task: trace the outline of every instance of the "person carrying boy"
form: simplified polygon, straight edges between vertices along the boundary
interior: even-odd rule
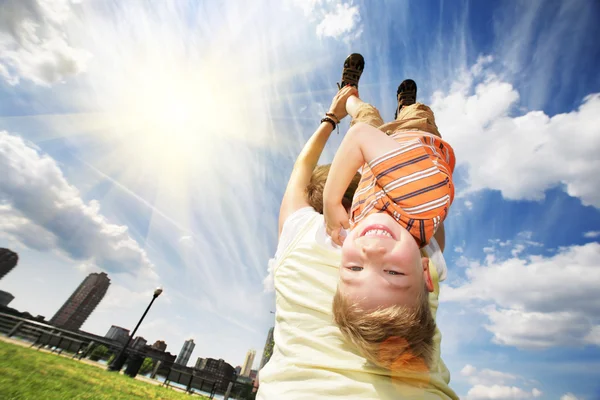
[[[395,121],[384,125],[378,110],[353,95],[347,99],[346,108],[353,121],[334,158],[324,191],[324,214],[327,232],[335,243],[342,246],[342,261],[340,267],[340,280],[333,304],[334,318],[342,333],[372,363],[392,370],[412,368],[423,370],[430,365],[434,348],[435,321],[428,305],[428,293],[433,291],[438,279],[445,279],[436,271],[431,271],[428,257],[422,257],[423,249],[443,223],[454,197],[452,174],[456,163],[452,147],[440,137],[431,108],[416,102],[417,84],[411,80],[404,80],[397,90],[398,104]],[[365,60],[358,54],[353,54],[346,60],[341,87],[349,85],[357,87]],[[362,166],[362,178],[354,197],[349,216],[341,201],[344,192],[355,173]]]

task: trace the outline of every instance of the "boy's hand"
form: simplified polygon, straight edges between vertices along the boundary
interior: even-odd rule
[[[324,215],[327,233],[332,239],[334,243],[341,246],[345,238],[345,234],[341,232],[342,228],[347,229],[349,228],[349,218],[348,213],[341,202],[336,204],[324,204]]]
[[[338,91],[338,92],[333,99],[331,105],[329,109],[329,113],[333,113],[340,121],[346,116],[347,116],[346,105],[347,100],[350,96],[354,95],[358,97],[358,91],[355,87],[351,86],[346,86]]]

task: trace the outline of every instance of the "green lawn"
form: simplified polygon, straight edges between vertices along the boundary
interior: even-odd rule
[[[16,400],[33,399],[37,400],[72,399],[119,399],[123,400],[136,399],[184,399],[189,400],[203,398],[198,396],[191,397],[186,394],[140,381],[115,373],[71,359],[0,341],[0,400]]]

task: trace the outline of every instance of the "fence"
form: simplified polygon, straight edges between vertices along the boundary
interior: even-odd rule
[[[117,355],[123,345],[113,340],[70,331],[52,326],[47,324],[0,312],[0,334],[26,341],[38,349],[45,347],[58,354],[67,353],[78,359],[88,357],[96,346],[103,345],[107,348],[109,353]],[[229,383],[233,382],[230,394],[230,399],[249,400],[254,398],[252,385],[224,378],[212,377],[201,371],[191,368],[174,365],[173,362],[157,356],[155,352],[148,354],[142,350],[127,348],[128,362],[124,372],[133,377],[136,376],[144,359],[148,357],[152,359],[155,370],[151,378],[155,378],[156,374],[164,376],[163,386],[175,386],[182,385],[189,394],[209,394],[211,399],[217,394],[224,394],[227,390]]]

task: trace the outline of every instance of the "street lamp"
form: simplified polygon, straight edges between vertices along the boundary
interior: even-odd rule
[[[155,300],[163,291],[162,287],[157,287],[154,292],[152,299],[133,331],[129,337],[126,343],[119,353],[113,360],[109,365],[107,369],[109,371],[120,371],[122,368],[127,358],[126,350],[129,344],[132,340],[136,332],[149,310]]]

